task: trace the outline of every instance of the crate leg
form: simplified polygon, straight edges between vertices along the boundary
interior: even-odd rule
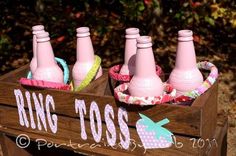
[[[227,133],[226,133],[222,141],[221,153],[219,154],[222,156],[227,156]]]
[[[3,133],[0,133],[0,142],[2,149],[3,156],[17,156],[15,155],[20,156],[33,156],[29,153],[24,149],[20,148],[16,145],[16,143]]]

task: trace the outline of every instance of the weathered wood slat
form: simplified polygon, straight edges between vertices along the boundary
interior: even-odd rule
[[[18,123],[18,113],[16,108],[5,106],[0,106],[0,131],[8,133],[8,134],[16,136],[22,133],[27,134],[34,140],[37,139],[46,139],[48,142],[51,141],[54,143],[60,144],[64,143],[71,144],[82,144],[89,143],[90,145],[94,143],[94,140],[93,140],[89,122],[85,122],[86,131],[88,138],[86,141],[82,140],[80,134],[81,127],[80,126],[80,121],[81,120],[67,117],[58,116],[58,130],[56,134],[54,134],[48,130],[48,132],[42,131],[35,129],[23,127]],[[201,149],[192,147],[192,141],[187,137],[176,136],[177,141],[182,142],[184,147],[180,148],[176,148],[174,145],[170,148],[165,149],[147,150],[145,154],[150,155],[162,154],[173,155],[173,153],[180,155],[198,155]],[[103,142],[106,141],[105,135],[106,126],[104,123],[102,126],[103,139],[99,144],[103,145],[102,147],[97,147],[91,150],[89,146],[85,146],[82,148],[75,149],[73,150],[78,150],[84,152],[92,151],[94,153],[100,154],[104,154],[108,153],[113,155],[118,154],[125,155],[123,154],[130,155],[128,154],[137,155],[143,155],[145,150],[141,147],[138,147],[131,151],[132,147],[133,149],[135,144],[131,145],[129,152],[121,148],[113,149],[110,147],[105,147]],[[130,128],[131,138],[135,140],[136,145],[141,144],[138,134],[134,128]],[[119,140],[118,134],[119,130],[117,128],[117,140]],[[37,124],[36,120],[35,121]]]
[[[216,127],[217,121],[217,108],[218,102],[217,104],[218,98],[218,85],[214,84],[211,89],[215,91],[211,92],[207,92],[206,94],[210,94],[206,100],[205,105],[202,106],[202,112],[201,119],[202,117],[201,126],[201,137],[204,138],[209,138],[213,136],[212,132],[214,132]]]
[[[18,147],[17,147],[15,142],[14,142],[3,133],[1,134],[0,135],[0,143],[2,147],[2,151],[4,155],[5,156],[16,156],[14,155],[21,156],[33,156],[25,150]]]
[[[107,83],[108,77],[108,72],[107,70],[103,70],[103,75],[96,80],[92,81],[87,87],[80,91],[80,93],[91,93],[95,95],[98,95],[103,96],[105,93],[106,86],[105,84]]]
[[[59,117],[58,127],[60,127],[56,135],[51,133],[50,131],[46,132],[20,126],[17,122],[18,118],[17,109],[6,106],[0,106],[0,112],[1,116],[0,121],[0,131],[9,135],[16,137],[20,134],[27,134],[31,139],[31,141],[36,141],[36,139],[45,139],[48,143],[51,142],[55,144],[61,144],[66,143],[66,146],[60,146],[63,148],[84,153],[91,153],[101,155],[154,155],[184,155],[182,156],[196,155],[221,156],[226,154],[226,138],[225,138],[227,131],[227,118],[221,117],[218,121],[218,125],[215,131],[213,138],[217,140],[217,147],[214,143],[210,146],[208,145],[206,149],[202,148],[198,148],[194,147],[193,142],[190,137],[184,137],[176,135],[176,140],[184,144],[182,148],[177,148],[173,145],[171,148],[163,149],[148,150],[144,153],[144,148],[136,148],[132,151],[126,151],[123,149],[113,149],[109,147],[97,147],[91,150],[89,146],[85,146],[81,148],[75,148],[77,144],[90,143],[90,144],[94,143],[93,139],[91,138],[92,134],[91,134],[88,121],[85,123],[86,127],[86,131],[89,139],[85,141],[81,139],[80,134],[80,126],[79,119],[75,119],[67,117]],[[131,138],[136,140],[136,145],[141,143],[135,129],[130,127]],[[103,137],[105,132],[106,127],[103,123]],[[104,145],[104,139],[98,144]],[[134,148],[133,144],[130,148]],[[67,145],[73,145],[71,147]]]
[[[227,117],[223,116],[218,116],[217,119],[217,126],[215,130],[215,132],[213,138],[215,138],[217,140],[218,146],[214,146],[210,149],[207,149],[205,153],[206,155],[215,156],[227,156],[227,136],[228,126]]]
[[[87,113],[89,110],[91,101],[96,101],[100,108],[101,114],[104,114],[104,109],[107,104],[111,105],[113,107],[115,114],[117,114],[119,105],[125,107],[129,114],[129,121],[128,125],[135,126],[138,119],[140,119],[139,113],[145,114],[149,117],[154,121],[158,121],[164,118],[168,118],[172,124],[167,124],[167,128],[176,133],[189,135],[196,136],[200,136],[200,118],[201,110],[197,108],[193,109],[192,107],[175,105],[163,104],[154,106],[144,107],[140,107],[122,104],[118,102],[111,96],[97,96],[93,94],[83,93],[74,93],[67,91],[49,90],[45,89],[25,88],[18,84],[4,82],[0,82],[0,103],[4,105],[17,106],[15,97],[14,93],[14,89],[20,89],[23,93],[28,90],[31,94],[33,92],[37,94],[41,93],[45,98],[48,93],[54,98],[55,106],[55,113],[67,116],[74,117],[79,116],[75,112],[74,104],[76,99],[85,101],[86,105]],[[89,117],[88,113],[84,116],[87,120]],[[25,101],[25,107],[28,107],[26,103],[26,98]],[[33,103],[32,99],[31,101],[32,105]],[[33,109],[35,109],[33,105]]]
[[[0,81],[11,82],[15,82],[15,83],[22,77],[26,77],[26,75],[29,69],[29,65],[27,65],[29,64],[25,65],[17,69],[5,74],[1,76],[0,77]]]

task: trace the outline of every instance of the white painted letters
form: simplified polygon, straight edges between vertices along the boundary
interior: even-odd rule
[[[90,106],[90,123],[91,129],[93,136],[94,140],[98,143],[100,142],[102,135],[102,125],[101,116],[97,103],[93,101]],[[97,127],[98,131],[96,133],[95,121],[94,114],[94,112],[96,117],[97,123]]]
[[[29,92],[27,91],[26,90],[25,95],[27,100],[29,112],[30,117],[31,127],[33,129],[37,128],[36,127],[34,120],[32,108],[31,103],[31,98],[30,100],[31,97]]]
[[[33,92],[32,94],[28,91],[25,92],[26,101],[27,103],[28,109],[24,107],[25,105],[24,97],[22,91],[19,89],[14,89],[14,94],[16,99],[16,103],[18,108],[19,121],[20,125],[29,128],[29,126],[33,129],[36,129],[36,127],[34,115],[32,108],[31,100],[33,101],[35,108],[35,114],[37,121],[37,127],[39,130],[43,130],[47,131],[47,122],[48,120],[48,124],[52,132],[55,133],[57,132],[57,125],[58,119],[56,114],[52,114],[51,116],[50,108],[51,106],[52,110],[55,110],[55,105],[53,97],[50,95],[46,95],[45,105],[44,104],[44,99],[42,94],[40,93],[39,92],[38,96]],[[29,120],[28,119],[27,115],[29,116]],[[29,121],[30,119],[30,125],[29,125]],[[43,128],[45,129],[42,129],[42,125],[43,125]],[[44,106],[45,108],[46,109],[44,111]],[[45,115],[45,111],[46,110],[46,113]],[[28,113],[28,114],[26,113],[27,111]]]
[[[51,104],[52,109],[55,110],[55,104],[52,96],[51,95],[47,95],[46,98],[46,110],[48,122],[51,129],[53,133],[56,133],[57,131],[57,122],[58,120],[57,115],[53,114],[52,117],[50,111],[50,107],[49,105]]]
[[[47,127],[45,114],[44,109],[43,101],[43,97],[41,93],[39,93],[39,98],[40,102],[39,102],[37,97],[35,93],[33,91],[33,97],[35,106],[37,119],[38,127],[39,130],[42,130],[42,127],[40,121],[42,122],[44,127],[45,131],[47,131]]]
[[[115,146],[116,142],[116,129],[113,121],[114,119],[114,111],[112,107],[112,105],[111,107],[108,103],[105,108],[105,120],[107,128],[106,133],[107,141],[110,146]],[[111,115],[111,119],[110,117]]]
[[[86,115],[86,109],[84,100],[77,100],[76,98],[75,103],[75,110],[77,114],[79,110],[80,119],[81,131],[81,137],[83,140],[87,140],[87,135],[85,129],[84,115]]]
[[[119,123],[118,121],[120,128],[120,130],[124,137],[124,139],[123,139],[121,134],[120,133],[120,138],[121,144],[124,149],[128,149],[129,148],[130,140],[130,135],[128,126],[126,122],[128,122],[128,116],[127,112],[124,108],[120,107],[118,111],[118,119]],[[123,119],[124,116],[124,121]]]
[[[18,113],[19,117],[20,125],[23,126],[29,127],[29,124],[26,114],[24,107],[24,101],[22,93],[20,89],[14,89],[14,92],[15,96],[18,109]]]
[[[80,132],[81,139],[85,140],[89,139],[88,138],[87,134],[93,135],[93,138],[96,143],[100,143],[101,140],[106,142],[111,146],[115,146],[120,143],[123,149],[129,149],[130,143],[130,134],[128,124],[128,112],[123,108],[119,106],[118,110],[113,108],[111,104],[106,104],[105,108],[100,106],[94,101],[91,102],[90,105],[86,103],[82,100],[75,99],[74,104],[75,113],[79,114],[80,120],[78,120],[80,125]],[[35,92],[29,93],[31,92],[27,91],[23,94],[20,89],[14,89],[14,93],[18,109],[19,121],[20,125],[29,128],[47,131],[49,127],[52,133],[57,133],[58,129],[58,116],[50,112],[56,110],[56,104],[52,96],[48,94],[44,95],[41,93],[36,94]],[[117,131],[118,129],[115,125],[118,121],[120,132]],[[89,131],[89,123],[90,127],[91,133],[87,131]],[[102,124],[102,121],[105,121],[105,124]],[[100,108],[104,109],[104,111],[99,109]],[[85,108],[89,108],[89,111]],[[86,117],[87,121],[84,121]],[[101,116],[104,117],[102,120]],[[35,109],[33,112],[33,107]],[[70,105],[70,103],[67,104]],[[28,106],[28,108],[25,107]],[[103,112],[103,114],[100,113]]]

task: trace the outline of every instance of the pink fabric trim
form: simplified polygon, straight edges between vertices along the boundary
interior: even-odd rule
[[[27,86],[31,86],[43,88],[59,89],[60,90],[70,90],[70,85],[65,84],[61,83],[50,82],[41,80],[36,80],[24,78],[22,78],[19,80],[20,84]]]
[[[133,75],[123,75],[119,74],[120,70],[122,66],[122,64],[118,64],[120,65],[116,65],[110,68],[109,71],[109,76],[113,79],[118,81],[129,82],[131,80],[132,76]],[[162,70],[160,66],[156,65],[156,73],[159,77],[160,75],[161,73],[162,75]]]

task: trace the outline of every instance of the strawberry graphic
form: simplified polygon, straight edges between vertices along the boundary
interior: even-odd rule
[[[168,123],[170,121],[166,118],[156,123],[146,116],[142,114],[138,114],[141,116],[141,119],[137,121],[136,126],[137,131],[140,138],[142,142],[145,149],[163,148],[167,148],[171,146],[173,143],[172,135],[174,134],[165,128],[161,127],[164,125]]]

